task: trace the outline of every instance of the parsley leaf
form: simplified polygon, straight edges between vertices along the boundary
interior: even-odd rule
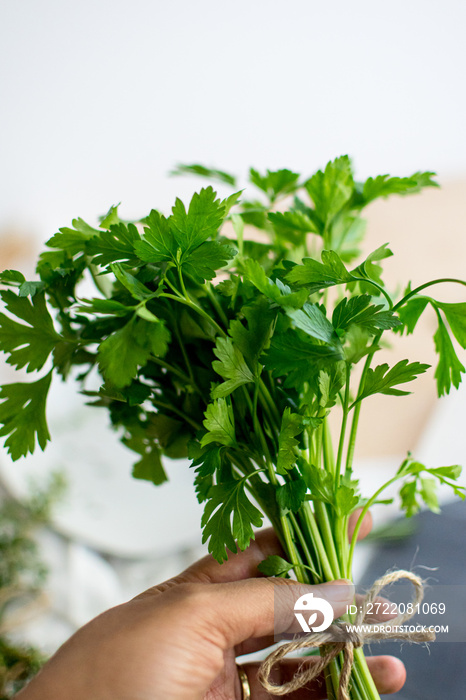
[[[145,230],[144,240],[134,242],[134,248],[141,261],[152,263],[170,263],[177,266],[182,266],[184,272],[200,284],[215,277],[218,270],[226,265],[236,254],[236,249],[227,244],[223,244],[216,240],[207,241],[208,238],[214,238],[226,214],[226,209],[234,204],[240,193],[236,193],[222,202],[216,199],[216,194],[211,187],[194,194],[187,213],[182,202],[178,199],[173,209],[173,215],[167,219],[154,209],[146,220],[149,225]]]
[[[335,251],[329,250],[322,250],[321,257],[322,263],[312,258],[304,258],[301,265],[296,265],[286,274],[286,279],[292,283],[306,286],[310,294],[315,292],[338,284],[347,283],[353,281],[354,277],[346,268],[341,259]]]
[[[405,482],[400,490],[401,503],[402,507],[406,512],[407,517],[410,517],[418,512],[421,508],[421,504],[418,498],[422,499],[429,509],[435,513],[439,513],[440,511],[436,490],[438,482],[445,484],[452,488],[455,494],[465,500],[465,487],[457,486],[451,479],[456,480],[459,476],[462,468],[457,465],[429,469],[419,462],[411,460],[409,457],[402,464],[398,471],[398,475],[413,477]],[[421,476],[423,473],[430,474],[433,478],[426,476]]]
[[[4,401],[0,405],[0,422],[3,426],[0,430],[0,436],[8,436],[5,442],[5,446],[14,461],[21,457],[34,452],[36,436],[40,449],[45,449],[47,443],[50,439],[45,412],[47,394],[50,386],[52,373],[50,372],[42,378],[33,383],[16,383],[3,385],[0,389],[0,400]]]
[[[218,230],[224,219],[225,211],[219,199],[216,199],[216,193],[210,186],[193,195],[187,213],[183,203],[178,197],[172,210],[171,229],[174,237],[182,252],[186,253],[191,251],[209,238],[215,238]]]
[[[6,362],[19,368],[27,366],[27,372],[38,370],[42,368],[57,343],[62,340],[61,336],[55,331],[52,319],[46,307],[44,293],[37,293],[31,302],[27,297],[20,297],[10,290],[5,290],[0,293],[8,311],[29,325],[20,324],[4,314],[0,314],[0,350],[10,354]]]
[[[97,265],[106,266],[114,262],[123,260],[128,261],[135,261],[134,244],[141,239],[135,224],[118,223],[110,225],[109,230],[104,230],[89,239],[86,249],[87,254],[94,256],[93,264]]]
[[[406,331],[407,335],[413,333],[418,321],[429,302],[429,298],[421,296],[414,296],[399,308],[398,313],[399,316],[403,325],[400,329],[400,333]]]
[[[296,386],[301,387],[304,382],[316,377],[320,369],[327,363],[343,359],[342,351],[333,345],[318,345],[299,335],[289,329],[286,333],[274,336],[263,361],[268,370],[272,370],[274,376],[288,375],[284,386]]]
[[[259,563],[257,567],[260,572],[266,576],[271,576],[284,577],[290,571],[293,569],[293,565],[278,555],[271,555]]]
[[[265,298],[261,296],[256,299],[254,303],[243,307],[242,311],[247,323],[247,328],[239,319],[233,320],[230,324],[229,332],[235,344],[241,351],[249,366],[254,373],[258,371],[258,360],[263,350],[268,347],[273,331],[273,326],[276,315],[276,312],[270,308],[270,302]]]
[[[208,542],[208,548],[217,561],[222,562],[228,558],[226,547],[235,554],[237,551],[236,538],[240,549],[244,550],[254,536],[253,526],[258,527],[262,525],[263,518],[262,514],[248,498],[245,492],[245,478],[235,481],[231,481],[215,485],[210,488],[209,495],[201,521],[203,529],[203,543]]]
[[[400,320],[392,311],[384,309],[382,305],[370,305],[371,296],[364,294],[362,295],[356,295],[349,298],[344,297],[336,306],[333,312],[332,319],[332,324],[335,329],[346,330],[353,324],[365,329],[374,334],[379,330],[386,330],[391,328],[395,328],[403,324]]]
[[[82,299],[82,303],[75,308],[81,313],[94,314],[102,314],[120,316],[125,316],[131,313],[134,313],[137,307],[133,306],[127,306],[113,299],[103,299],[96,298],[92,299]]]
[[[260,291],[266,296],[280,306],[288,306],[293,308],[297,308],[301,307],[308,297],[308,290],[301,290],[292,293],[290,288],[278,279],[275,282],[268,278],[263,267],[256,261],[248,258],[244,262],[244,267],[246,278]]]
[[[305,182],[304,186],[315,205],[315,211],[317,215],[322,223],[322,229],[330,223],[334,217],[349,201],[354,191],[354,184],[350,158],[346,155],[338,158],[328,163],[324,171],[320,170]]]
[[[161,454],[160,450],[156,445],[152,443],[147,451],[142,452],[141,459],[134,464],[132,474],[133,478],[149,481],[158,486],[168,480],[168,479],[161,460]]]
[[[120,219],[118,213],[118,207],[120,206],[121,202],[119,204],[111,206],[105,215],[99,217],[100,227],[109,229],[112,225],[120,223]]]
[[[381,348],[377,345],[369,344],[370,334],[367,330],[353,323],[346,332],[344,338],[344,347],[343,349],[345,361],[351,364],[357,364],[362,358],[368,354],[373,353]]]
[[[304,473],[304,477],[308,488],[310,492],[309,499],[320,501],[333,505],[334,500],[333,483],[332,475],[324,469],[320,469],[314,465],[307,465],[307,468]]]
[[[443,303],[436,301],[435,305],[443,311],[454,336],[462,348],[466,348],[466,303]]]
[[[305,481],[301,478],[287,482],[278,487],[276,495],[278,504],[283,513],[285,514],[290,511],[295,513],[299,511],[305,499],[307,488]]]
[[[400,490],[401,506],[405,511],[407,517],[411,517],[420,511],[421,506],[416,497],[417,495],[417,481],[415,479],[404,483]]]
[[[73,256],[79,253],[86,251],[88,241],[94,236],[99,236],[102,232],[92,227],[80,218],[72,220],[72,224],[73,228],[66,227],[60,228],[58,232],[48,240],[46,244],[48,247],[57,248],[66,251],[68,255]]]
[[[339,517],[344,517],[351,514],[356,509],[360,503],[360,499],[356,494],[354,489],[342,483],[338,488],[335,494],[334,506]]]
[[[148,226],[143,229],[145,234],[142,240],[135,241],[134,248],[136,253],[142,261],[156,263],[176,260],[177,244],[170,228],[170,224],[168,220],[156,210],[152,210],[146,220]]]
[[[207,500],[210,488],[213,484],[213,475],[221,469],[222,459],[221,448],[211,444],[203,449],[197,441],[190,441],[188,444],[188,455],[192,462],[191,466],[195,468],[196,476],[194,482],[195,489],[198,502],[201,503]]]
[[[330,408],[335,405],[339,393],[343,387],[345,382],[345,367],[343,362],[338,362],[333,364],[326,370],[322,370],[319,372],[317,381],[320,395],[319,400],[319,405],[323,408]]]
[[[296,450],[300,442],[294,438],[301,434],[303,430],[303,419],[301,415],[291,412],[291,408],[285,408],[283,413],[279,437],[277,461],[277,473],[284,474],[296,464],[297,457]]]
[[[436,491],[437,491],[437,480],[430,478],[420,478],[420,494],[424,502],[432,512],[436,513],[440,513],[439,503]]]
[[[307,233],[312,232],[317,232],[317,228],[311,218],[301,211],[291,211],[287,212],[270,212],[267,217],[272,224],[278,236],[290,242],[294,245],[303,245]]]
[[[435,349],[440,358],[435,373],[438,395],[441,396],[450,392],[452,384],[457,389],[461,381],[461,374],[466,371],[457,355],[445,323],[439,310],[443,310],[453,335],[462,347],[466,349],[466,303],[442,303],[428,297],[420,296],[414,296],[405,303],[398,311],[407,333],[412,333],[421,315],[428,304],[432,306],[436,312],[438,321],[438,328],[434,336]]]
[[[20,285],[26,281],[24,275],[19,271],[14,270],[10,269],[11,270],[3,270],[0,274],[0,283],[10,286],[15,286]]]
[[[188,174],[195,175],[218,181],[224,183],[229,184],[235,187],[236,183],[236,178],[232,175],[223,171],[197,164],[178,164],[174,170],[169,174],[177,176]]]
[[[122,286],[126,288],[134,298],[143,301],[154,297],[157,293],[152,292],[141,282],[133,275],[126,270],[120,263],[114,263],[109,266]]]
[[[293,321],[295,326],[303,331],[310,336],[325,343],[339,345],[338,337],[332,325],[328,320],[319,305],[306,303],[301,310],[287,310],[287,314]]]
[[[362,277],[374,281],[379,284],[383,284],[381,277],[382,267],[376,263],[389,257],[393,256],[393,252],[388,248],[388,244],[384,244],[368,255],[366,259],[356,268],[352,271],[352,275],[356,277]]]
[[[455,480],[459,478],[462,472],[462,469],[460,465],[451,465],[429,469],[428,472],[438,477],[441,481],[445,478]]]
[[[297,182],[299,178],[299,174],[286,169],[274,171],[267,170],[265,175],[261,175],[257,170],[251,168],[249,173],[251,182],[264,192],[266,193],[272,203],[280,194],[288,194],[297,190]]]
[[[377,198],[384,197],[394,194],[404,195],[419,192],[422,187],[431,186],[438,187],[438,184],[431,179],[436,174],[432,172],[426,172],[424,173],[418,172],[409,177],[391,177],[387,174],[378,176],[374,178],[370,177],[366,180],[362,188],[362,194],[364,205]]]
[[[202,284],[206,280],[211,280],[217,275],[217,271],[224,266],[235,257],[237,251],[233,246],[219,243],[218,241],[206,241],[182,259],[182,269],[196,281]]]
[[[203,437],[201,441],[201,448],[213,442],[217,442],[226,446],[234,446],[236,442],[233,412],[231,407],[227,402],[225,398],[221,398],[208,405],[205,414],[204,426],[208,432]]]
[[[99,346],[99,365],[105,377],[117,388],[128,386],[136,375],[139,366],[144,366],[152,353],[159,357],[163,357],[167,351],[170,334],[163,321],[159,320],[153,323],[134,316],[131,320],[110,335]]]
[[[454,347],[444,322],[439,313],[437,311],[438,321],[438,328],[434,336],[435,349],[439,356],[439,361],[435,373],[437,384],[438,395],[441,396],[445,394],[449,394],[452,384],[457,389],[461,381],[461,374],[465,372],[465,368],[457,357]]]
[[[430,365],[415,362],[411,363],[406,359],[400,361],[391,368],[385,363],[378,366],[374,369],[370,368],[367,373],[362,392],[358,396],[355,403],[371,395],[378,393],[399,396],[407,395],[411,393],[394,388],[395,386],[412,381],[420,374],[430,368]]]
[[[40,281],[25,281],[19,286],[18,295],[21,297],[25,296],[29,296],[33,297],[39,292],[43,292],[46,286],[44,282]]]
[[[244,384],[254,381],[254,377],[247,365],[240,350],[232,343],[231,339],[218,337],[216,342],[216,346],[213,351],[218,359],[212,362],[212,368],[226,380],[212,391],[212,397],[215,399],[227,396],[233,391]]]

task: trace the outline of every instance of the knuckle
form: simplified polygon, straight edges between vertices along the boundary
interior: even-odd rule
[[[187,608],[192,611],[201,609],[205,606],[205,602],[208,596],[207,588],[205,584],[188,581],[181,581],[167,590],[165,594],[171,598],[175,603],[181,606],[185,609]]]

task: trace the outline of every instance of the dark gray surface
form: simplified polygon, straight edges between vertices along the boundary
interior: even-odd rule
[[[404,540],[379,546],[361,582],[364,588],[369,588],[376,579],[393,567],[412,570],[424,578],[429,578],[433,588],[437,585],[458,586],[466,586],[466,504],[461,501],[443,507],[440,515],[424,512],[415,517],[416,532]],[[456,700],[466,700],[466,642],[435,642],[428,648],[419,645],[394,642],[382,642],[374,645],[366,653],[395,655],[402,659],[407,668],[408,675],[406,684],[400,692],[388,697],[398,700],[442,700],[447,697]],[[457,623],[466,629],[466,605],[457,605],[454,614]],[[437,567],[437,571],[427,571],[424,567]]]

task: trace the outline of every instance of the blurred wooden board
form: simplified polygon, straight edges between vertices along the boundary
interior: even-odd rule
[[[396,197],[374,202],[367,210],[368,228],[365,250],[366,254],[388,242],[395,256],[384,261],[385,279],[390,292],[410,280],[413,287],[435,278],[452,277],[466,279],[466,181],[444,183],[440,189],[427,189],[420,194],[408,197]],[[359,456],[402,454],[414,448],[437,401],[434,375],[436,360],[433,338],[436,328],[435,313],[427,309],[413,336],[394,337],[393,348],[388,354],[381,350],[376,356],[377,364],[386,360],[390,365],[403,358],[430,363],[433,368],[411,384],[413,394],[403,398],[379,395],[370,398],[363,404],[357,450]],[[441,284],[425,292],[444,302],[466,301],[466,288],[458,285]],[[465,352],[460,350],[460,358],[466,366]]]

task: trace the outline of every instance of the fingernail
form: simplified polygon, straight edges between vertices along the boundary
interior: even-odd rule
[[[349,579],[341,579],[326,584],[322,587],[323,591],[324,597],[330,601],[338,602],[347,601],[353,601],[355,589],[354,585]]]

